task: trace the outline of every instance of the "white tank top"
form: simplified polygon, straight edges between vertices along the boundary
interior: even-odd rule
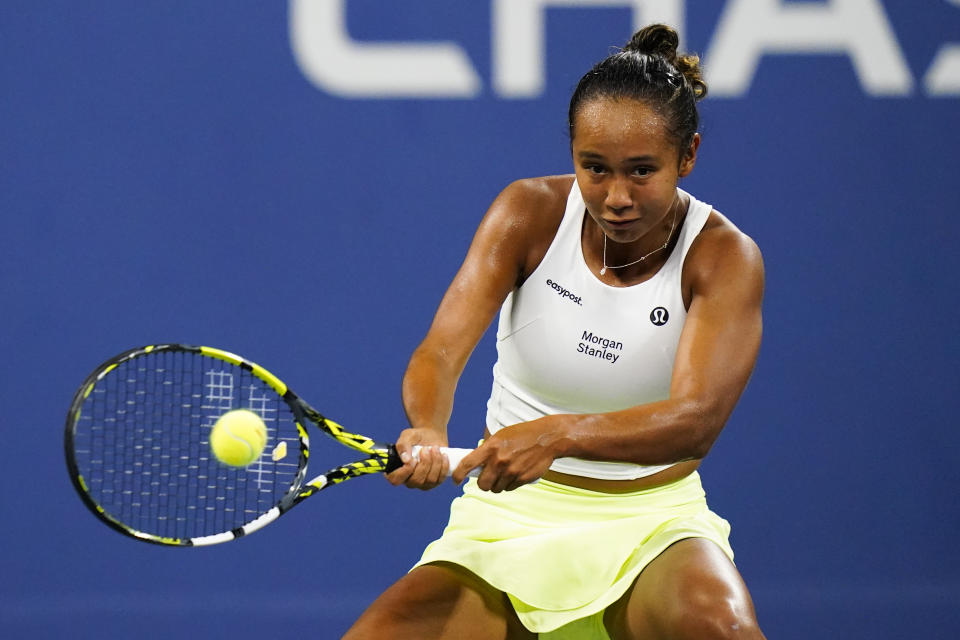
[[[487,427],[491,434],[507,426],[554,414],[611,412],[668,398],[676,350],[686,316],[681,289],[681,271],[686,254],[713,209],[692,197],[677,243],[663,267],[649,280],[629,287],[612,287],[602,282],[587,267],[582,252],[581,235],[586,208],[578,186],[574,180],[560,228],[540,264],[521,286],[510,293],[501,307],[497,335],[498,359],[493,369],[493,389],[487,404]],[[624,480],[652,475],[672,465],[645,466],[628,463],[585,460],[577,458],[557,458],[550,468],[554,471],[593,478]]]

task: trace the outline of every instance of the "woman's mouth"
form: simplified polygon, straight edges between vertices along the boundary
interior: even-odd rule
[[[618,220],[614,220],[604,219],[604,223],[611,229],[621,229],[626,228],[638,222],[640,219]]]

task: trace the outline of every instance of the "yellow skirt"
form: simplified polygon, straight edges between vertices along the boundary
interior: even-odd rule
[[[473,478],[465,485],[463,495],[453,500],[449,522],[441,538],[428,545],[416,566],[441,561],[461,565],[508,595],[523,625],[546,638],[583,637],[604,638],[602,612],[629,589],[644,567],[675,542],[689,538],[703,538],[713,541],[733,560],[733,553],[728,541],[729,523],[709,510],[698,473],[694,473],[675,482],[638,492],[614,494],[589,491],[543,480],[512,491],[496,494],[480,490]]]

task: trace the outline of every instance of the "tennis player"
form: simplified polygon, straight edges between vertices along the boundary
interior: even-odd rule
[[[696,56],[677,54],[677,32],[661,24],[638,31],[624,49],[600,62],[582,78],[570,101],[569,124],[575,175],[521,180],[506,187],[489,209],[423,343],[415,350],[403,382],[403,398],[411,427],[400,434],[397,446],[406,464],[387,477],[394,484],[429,490],[445,480],[449,462],[433,447],[447,444],[446,428],[459,375],[486,328],[499,311],[496,361],[483,443],[452,472],[459,483],[472,468],[483,468],[454,501],[443,537],[428,545],[419,564],[378,598],[347,633],[346,638],[443,639],[564,638],[617,640],[762,638],[748,591],[732,560],[728,523],[708,508],[697,469],[721,431],[750,377],[761,341],[762,257],[755,243],[715,209],[677,187],[693,171],[699,146],[697,101],[707,93]],[[409,454],[416,444],[426,447],[416,463]]]

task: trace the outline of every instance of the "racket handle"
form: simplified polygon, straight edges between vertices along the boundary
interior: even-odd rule
[[[441,453],[447,456],[449,464],[449,474],[452,474],[453,470],[457,467],[464,457],[473,451],[472,449],[463,448],[439,447]],[[419,460],[419,455],[422,448],[420,445],[415,445],[412,449],[412,453],[414,460]],[[468,477],[478,477],[482,469],[479,467],[472,470],[468,473]]]
[[[449,464],[449,473],[451,474],[465,456],[473,451],[472,449],[461,448],[439,447],[440,451],[447,456]],[[389,457],[385,471],[389,473],[401,467],[403,464],[393,444],[389,446]],[[422,446],[415,444],[411,451],[414,461],[419,460],[419,456]],[[468,473],[468,477],[478,477],[483,468],[475,468]]]

